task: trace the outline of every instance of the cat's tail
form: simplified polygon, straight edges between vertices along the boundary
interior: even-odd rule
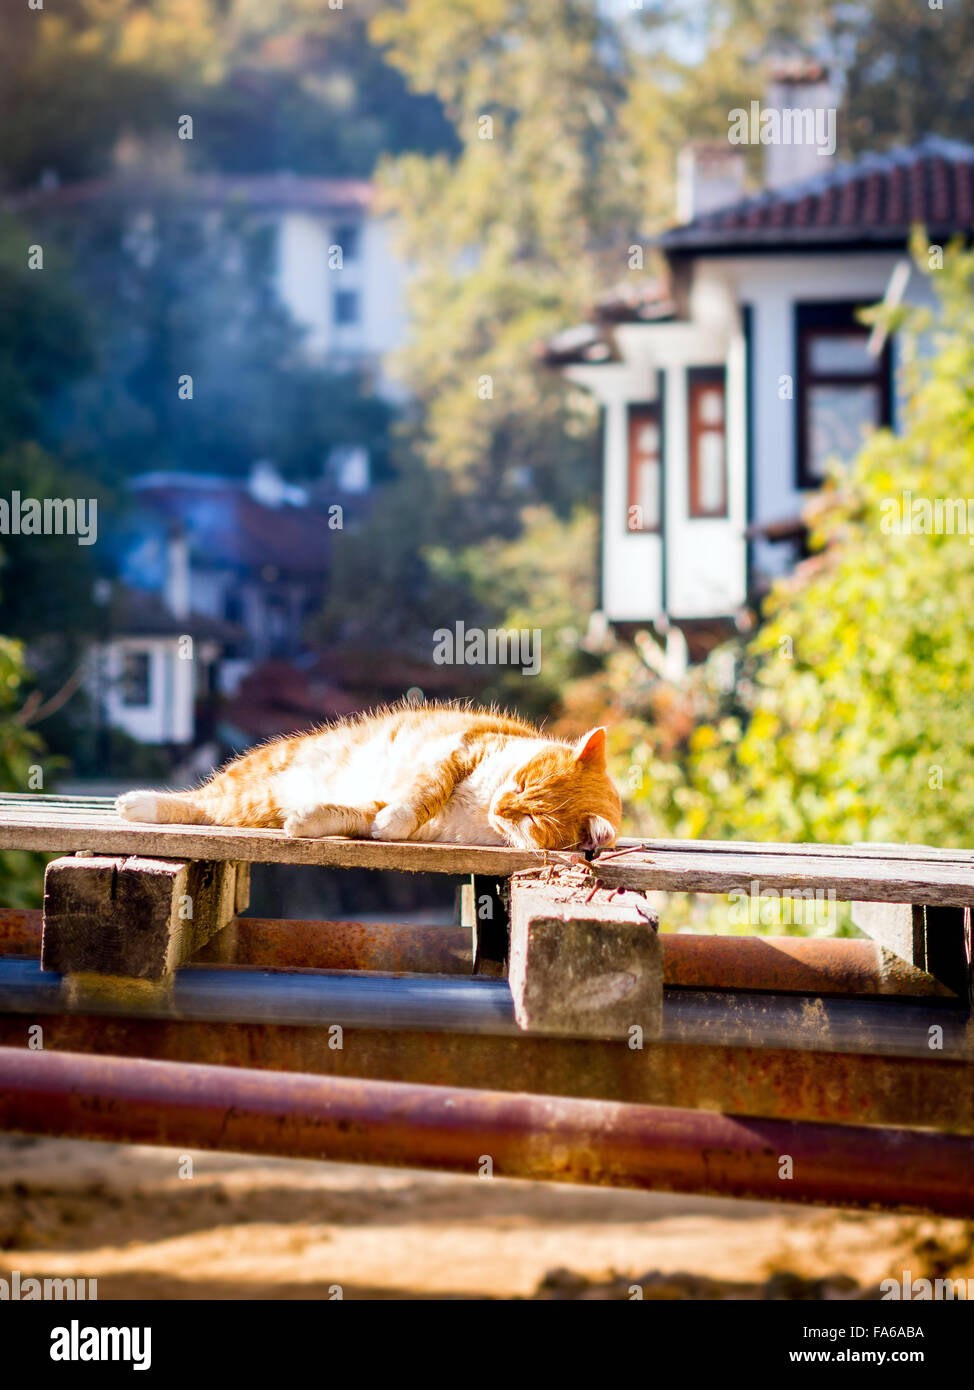
[[[213,824],[212,818],[203,810],[195,793],[173,793],[148,790],[134,790],[118,797],[115,803],[116,812],[125,820],[150,823],[201,824]]]

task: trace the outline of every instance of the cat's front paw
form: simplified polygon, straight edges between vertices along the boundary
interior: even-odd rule
[[[340,823],[329,807],[317,807],[310,810],[292,813],[284,819],[283,828],[286,835],[296,838],[320,838],[342,832]]]
[[[371,837],[380,840],[400,841],[409,839],[417,826],[417,816],[408,806],[391,804],[384,807],[376,814],[371,829]]]
[[[158,796],[156,792],[147,790],[137,790],[120,795],[115,802],[115,810],[121,818],[131,821],[155,823],[159,820],[158,809]]]

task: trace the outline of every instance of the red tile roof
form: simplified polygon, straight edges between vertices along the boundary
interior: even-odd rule
[[[913,147],[864,155],[852,162],[834,166],[818,177],[752,196],[706,214],[664,233],[658,241],[664,251],[678,254],[806,247],[836,248],[856,244],[897,245],[905,242],[913,225],[921,224],[932,237],[974,232],[974,145],[930,135]]]

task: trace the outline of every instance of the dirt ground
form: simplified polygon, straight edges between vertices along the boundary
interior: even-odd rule
[[[99,1299],[291,1299],[336,1297],[397,1299],[492,1298],[628,1298],[637,1283],[645,1298],[876,1298],[879,1280],[889,1275],[974,1277],[974,1224],[595,1189],[305,1162],[192,1153],[192,1177],[184,1154],[174,1150],[4,1136],[0,1136],[0,1274],[97,1277]]]

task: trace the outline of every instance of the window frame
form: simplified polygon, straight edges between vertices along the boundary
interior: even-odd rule
[[[126,709],[150,709],[153,703],[152,654],[151,650],[144,648],[125,648],[122,652],[122,660],[119,681],[121,706]],[[130,699],[131,679],[128,669],[129,661],[137,658],[144,662],[144,680],[145,698],[137,700]]]
[[[728,437],[727,428],[727,371],[724,364],[687,367],[687,413],[688,519],[693,520],[727,520],[729,516]],[[717,385],[722,389],[723,415],[721,430],[723,440],[722,503],[717,509],[704,509],[700,501],[699,443],[703,433],[716,432],[716,427],[703,425],[698,419],[695,401],[697,392]]]
[[[868,340],[870,329],[857,321],[856,314],[866,304],[849,301],[827,301],[795,305],[795,327],[796,483],[798,490],[813,490],[821,487],[825,479],[812,472],[810,456],[810,392],[817,387],[853,387],[873,386],[878,388],[879,414],[875,429],[892,426],[892,343],[889,335],[869,372],[826,372],[813,370],[811,366],[811,343],[814,338],[849,336],[851,332]]]
[[[663,531],[664,513],[664,414],[662,392],[653,400],[631,401],[626,402],[626,500],[624,524],[626,536],[661,535]],[[657,464],[658,476],[657,523],[653,526],[630,527],[629,522],[630,509],[635,505],[633,488],[634,480],[633,466],[636,452],[634,448],[634,435],[637,428],[648,421],[656,425],[658,437]]]
[[[362,327],[362,296],[360,290],[356,288],[340,288],[333,290],[332,305],[332,325],[337,331]],[[339,302],[344,299],[354,303],[354,317],[346,319],[340,317],[338,308]]]
[[[362,221],[346,221],[333,224],[332,229],[332,244],[341,247],[343,264],[358,264],[361,259],[362,231]],[[343,233],[351,233],[347,240],[343,237]]]

